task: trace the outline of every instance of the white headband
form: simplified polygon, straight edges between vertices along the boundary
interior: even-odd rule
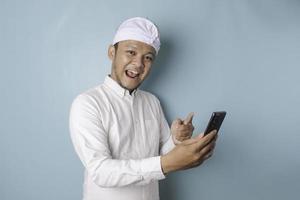
[[[146,44],[151,45],[156,51],[157,55],[160,47],[160,43],[159,34],[157,27],[149,20],[144,18],[138,17],[134,17],[136,18],[132,18],[128,19],[121,24],[118,29],[113,40],[113,45],[121,41],[128,40],[135,40],[146,43]]]

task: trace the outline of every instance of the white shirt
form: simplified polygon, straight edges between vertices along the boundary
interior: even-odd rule
[[[73,102],[70,113],[70,129],[72,141],[76,151],[85,168],[83,199],[86,200],[159,200],[158,180],[165,178],[161,168],[160,155],[168,152],[174,147],[169,126],[165,118],[158,99],[153,95],[147,92],[137,89],[130,95],[128,90],[123,89],[120,85],[107,75],[103,84],[95,87],[77,96]]]

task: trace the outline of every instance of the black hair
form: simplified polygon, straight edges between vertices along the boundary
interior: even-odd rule
[[[118,43],[114,44],[115,51],[117,51],[118,47]]]

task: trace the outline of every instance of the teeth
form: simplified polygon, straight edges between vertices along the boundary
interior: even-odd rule
[[[139,73],[137,71],[127,70],[130,72],[136,75]]]
[[[135,78],[139,76],[139,72],[134,70],[126,70],[127,77],[128,76],[131,78]]]

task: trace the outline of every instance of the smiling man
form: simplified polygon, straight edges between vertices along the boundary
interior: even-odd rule
[[[159,200],[158,181],[165,178],[168,173],[198,166],[212,155],[216,139],[216,131],[205,136],[201,135],[192,138],[193,126],[192,122],[193,114],[188,115],[185,120],[177,119],[173,121],[170,130],[159,101],[155,96],[148,92],[138,89],[149,73],[160,47],[158,28],[150,21],[144,18],[137,17],[126,20],[122,23],[117,31],[112,44],[108,50],[108,56],[112,62],[111,74],[106,77],[103,84],[90,89],[76,97],[72,104],[70,115],[70,127],[71,137],[76,151],[85,168],[83,200]]]
[[[131,92],[139,86],[147,76],[150,72],[151,66],[155,58],[155,49],[151,46],[142,42],[137,41],[133,40],[128,40],[124,41],[121,41],[114,45],[116,46],[109,46],[109,57],[112,61],[112,65],[111,78],[113,79],[122,87],[129,90]]]

